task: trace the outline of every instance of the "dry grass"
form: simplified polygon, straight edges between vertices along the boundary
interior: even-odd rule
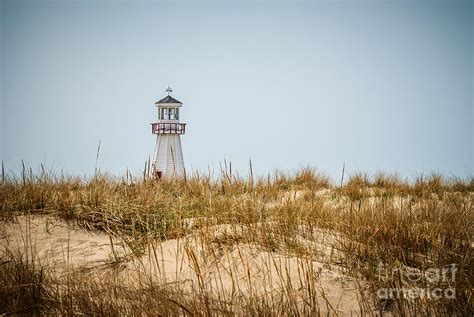
[[[225,166],[219,179],[197,174],[185,180],[154,181],[130,176],[119,178],[99,174],[90,179],[52,175],[44,172],[36,176],[24,169],[19,177],[2,174],[0,189],[0,216],[4,222],[15,222],[20,215],[48,214],[88,230],[105,232],[114,238],[121,238],[131,251],[127,258],[114,251],[113,267],[148,254],[158,264],[160,255],[146,250],[157,250],[162,242],[177,239],[188,240],[193,237],[195,245],[183,243],[180,261],[186,262],[197,280],[191,288],[183,284],[163,282],[145,274],[132,284],[112,268],[106,275],[72,270],[67,274],[55,274],[54,264],[37,262],[31,247],[26,246],[21,254],[4,247],[0,260],[0,313],[128,315],[299,315],[338,314],[338,309],[319,286],[321,273],[315,270],[315,262],[337,270],[352,278],[357,288],[359,306],[355,314],[394,314],[473,315],[473,204],[474,180],[447,179],[437,174],[419,177],[411,182],[394,175],[379,173],[372,177],[361,173],[353,175],[341,186],[334,186],[328,177],[309,168],[291,174],[278,172],[269,177],[241,179]],[[426,278],[415,282],[403,280],[399,275],[381,279],[378,270],[380,263],[387,271],[396,270],[402,272],[418,270],[423,273],[432,268],[443,268],[453,263],[457,265],[456,278],[448,285],[430,283]],[[379,288],[435,287],[456,289],[455,299],[422,299],[396,298],[384,300],[377,297]],[[242,254],[247,247],[261,254],[268,254],[269,263],[254,274],[255,265],[249,262],[240,267],[227,268],[228,277],[218,276],[224,271],[215,269],[232,256],[241,257],[242,262],[249,258]],[[264,280],[278,280],[278,292],[259,286],[256,276]],[[281,258],[294,259],[297,279]],[[232,293],[219,286],[226,278],[232,282]],[[239,272],[248,277],[243,280],[236,279]]]

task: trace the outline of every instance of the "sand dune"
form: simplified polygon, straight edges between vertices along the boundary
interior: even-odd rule
[[[282,296],[294,296],[296,304],[305,297],[306,284],[311,282],[319,295],[315,304],[320,306],[320,310],[344,315],[357,314],[359,310],[357,284],[353,278],[343,273],[342,269],[327,261],[318,261],[308,258],[300,258],[282,252],[263,250],[256,244],[239,241],[238,237],[245,235],[245,228],[233,225],[220,225],[212,226],[203,231],[177,239],[168,240],[157,244],[149,242],[144,250],[133,250],[130,243],[118,237],[112,237],[103,232],[92,232],[47,215],[38,216],[19,216],[16,223],[2,223],[2,253],[6,250],[16,250],[25,256],[34,257],[36,261],[53,266],[55,274],[76,271],[110,273],[115,264],[120,263],[122,269],[115,272],[132,287],[137,287],[140,280],[145,278],[159,284],[171,283],[177,285],[191,296],[193,292],[203,291],[219,294],[221,300],[235,301],[236,299],[261,298],[276,300]],[[321,232],[318,238],[321,258],[329,258],[337,239],[329,234]],[[210,239],[216,243],[203,243],[203,239]],[[310,243],[301,236],[301,243]],[[216,246],[210,250],[209,245]]]

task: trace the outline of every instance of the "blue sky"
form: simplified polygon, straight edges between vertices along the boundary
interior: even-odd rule
[[[173,96],[182,101],[181,119],[189,124],[182,140],[187,170],[218,170],[222,160],[232,161],[233,167],[245,175],[250,157],[256,173],[263,174],[278,169],[291,171],[309,164],[337,178],[345,161],[348,171],[374,172],[381,170],[408,176],[434,171],[450,175],[465,176],[473,174],[474,6],[472,1],[406,1],[198,2],[30,1],[1,1],[1,69],[0,156],[9,170],[18,170],[21,160],[36,169],[41,163],[56,171],[78,174],[93,173],[98,139],[102,144],[98,165],[102,170],[121,175],[127,168],[138,173],[153,150],[155,140],[149,124],[156,120],[155,101],[163,97],[168,83],[174,88]]]

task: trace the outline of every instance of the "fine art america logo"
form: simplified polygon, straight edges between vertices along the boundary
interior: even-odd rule
[[[392,268],[388,269],[384,267],[383,263],[379,263],[378,268],[378,280],[388,285],[396,285],[396,287],[383,288],[379,288],[377,294],[380,299],[431,299],[436,300],[443,299],[454,299],[456,295],[454,287],[457,268],[455,264],[451,264],[441,268],[429,268],[423,271],[419,269],[407,267]]]

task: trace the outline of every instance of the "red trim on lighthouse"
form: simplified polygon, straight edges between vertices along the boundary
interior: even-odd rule
[[[186,123],[151,123],[152,129],[152,133],[155,134],[185,134]]]

